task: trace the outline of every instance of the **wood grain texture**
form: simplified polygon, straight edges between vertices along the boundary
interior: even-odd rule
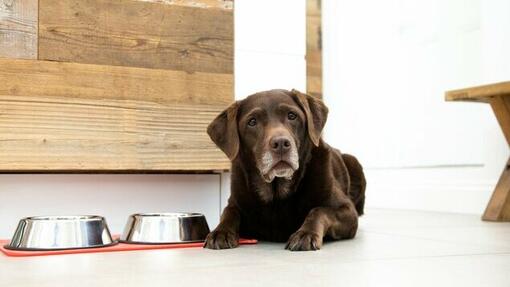
[[[510,159],[509,159],[491,197],[491,198],[482,217],[483,220],[490,221],[510,221]]]
[[[492,221],[510,221],[510,158],[504,169],[494,190],[490,200],[482,217],[483,220]],[[491,96],[489,101],[503,133],[510,146],[510,94],[503,93],[503,95],[495,96]],[[487,94],[487,89],[483,92]],[[498,89],[497,92],[502,91]]]
[[[32,59],[37,58],[37,26],[38,4],[38,0],[0,0],[0,57]]]
[[[490,102],[490,98],[492,97],[504,95],[510,95],[510,82],[501,82],[499,83],[479,86],[461,89],[449,91],[445,92],[445,99],[448,101],[465,101],[486,102]]]
[[[39,0],[39,59],[72,62],[178,70],[192,72],[233,73],[233,9],[193,7],[186,5],[177,5],[160,2],[129,0]]]
[[[317,97],[322,98],[322,48],[321,5],[321,0],[307,0],[306,30],[306,45],[307,49],[306,53],[307,73],[307,93]]]
[[[321,0],[307,0],[306,3],[306,15],[309,16],[321,16],[322,12],[321,10],[322,2]]]
[[[320,15],[318,16],[307,16],[306,19],[307,25],[306,23],[307,46],[307,50],[310,51],[315,52],[322,51],[322,36],[321,17]]]
[[[491,107],[494,113],[502,131],[506,139],[508,144],[510,145],[510,97],[506,96],[494,96],[490,100]]]
[[[207,124],[233,100],[233,76],[229,74],[189,73],[179,71],[26,60],[0,59],[0,81],[6,85],[0,85],[0,171],[89,172],[211,171],[229,169],[229,162],[210,140],[206,133]]]
[[[322,86],[323,82],[322,71],[322,53],[319,51],[308,51],[307,58],[307,93],[322,99]]]
[[[307,93],[318,98],[322,98],[322,77],[320,76],[307,75]]]
[[[230,10],[233,9],[233,1],[229,0],[137,0],[142,1],[158,3],[166,4],[171,5],[177,5],[194,7],[205,8],[217,8]]]

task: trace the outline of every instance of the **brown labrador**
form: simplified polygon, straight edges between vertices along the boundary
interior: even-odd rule
[[[334,240],[354,238],[358,227],[358,216],[363,214],[366,183],[362,167],[354,156],[341,153],[324,142],[320,136],[326,122],[328,110],[322,101],[294,90],[271,90],[252,95],[244,100],[235,102],[219,115],[208,127],[208,134],[216,144],[232,161],[231,194],[227,206],[224,210],[218,227],[208,235],[204,247],[212,249],[222,249],[238,247],[238,237],[281,242],[287,241],[286,248],[293,251],[321,249],[323,238]]]

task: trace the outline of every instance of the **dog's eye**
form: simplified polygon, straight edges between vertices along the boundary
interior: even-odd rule
[[[250,126],[254,126],[258,123],[257,122],[255,118],[251,118],[248,122],[248,125]]]
[[[288,115],[288,119],[290,120],[294,120],[298,117],[297,116],[294,112],[289,112]]]

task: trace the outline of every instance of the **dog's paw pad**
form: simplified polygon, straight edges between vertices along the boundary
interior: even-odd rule
[[[237,247],[239,244],[239,239],[238,235],[234,232],[222,230],[215,230],[208,234],[205,240],[204,247],[210,249],[228,249]]]
[[[312,232],[304,231],[298,231],[291,235],[286,245],[285,249],[292,251],[302,251],[319,250],[322,245],[322,238],[317,234]]]

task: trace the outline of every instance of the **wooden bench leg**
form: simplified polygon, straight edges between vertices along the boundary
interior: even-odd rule
[[[488,204],[484,213],[482,219],[488,221],[510,221],[510,159],[509,159],[499,180]]]
[[[483,220],[492,221],[510,221],[510,159],[509,159],[498,182],[482,218]],[[510,145],[510,97],[497,96],[492,98],[490,102],[491,106],[506,139]]]

